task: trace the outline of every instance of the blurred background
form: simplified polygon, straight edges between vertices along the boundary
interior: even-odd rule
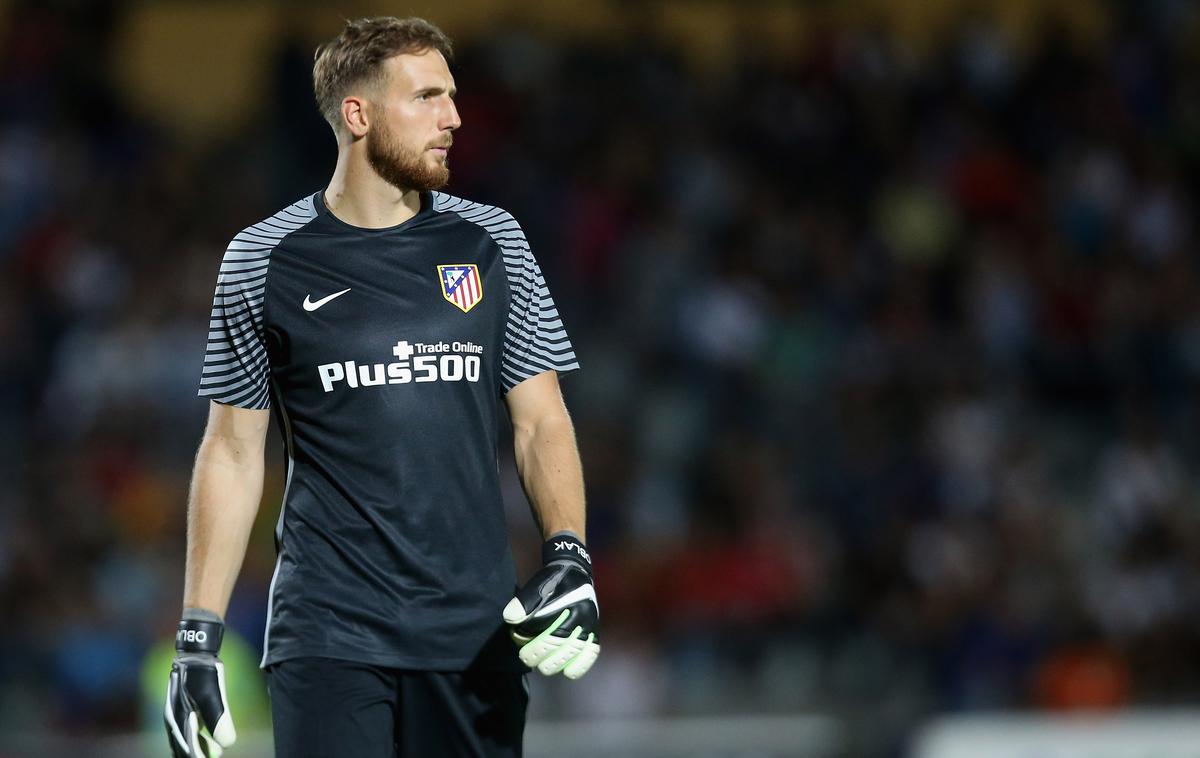
[[[0,472],[0,756],[131,754],[143,729],[147,755],[161,755],[161,699],[182,592],[186,487],[208,404],[195,396],[215,275],[225,243],[241,229],[326,184],[336,147],[311,98],[311,51],[358,15],[425,15],[456,39],[460,114],[449,192],[510,209],[527,230],[585,368],[564,381],[589,483],[589,536],[604,616],[604,654],[584,685],[535,679],[530,754],[579,739],[618,755],[1023,755],[1003,741],[1059,725],[1167,717],[1200,696],[1200,294],[1196,221],[1200,143],[1200,10],[1194,2],[990,1],[459,0],[455,3],[0,0]],[[274,554],[270,535],[282,492],[282,457],[274,435],[264,506],[228,616],[233,712],[249,746],[230,755],[266,755],[269,714],[256,663]],[[536,562],[538,540],[510,463],[505,465],[514,547],[523,573]],[[963,727],[969,748],[933,744],[930,731]]]

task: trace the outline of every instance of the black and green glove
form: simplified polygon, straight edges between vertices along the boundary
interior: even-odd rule
[[[519,656],[523,663],[545,675],[563,674],[570,679],[578,679],[590,669],[599,655],[598,630],[598,606],[592,576],[591,558],[582,542],[573,533],[563,532],[554,535],[542,545],[543,565],[508,604],[503,611],[504,621],[509,624],[511,637],[520,647]]]
[[[176,655],[171,668],[164,711],[164,719],[168,738],[174,758],[218,758],[226,748],[236,743],[236,733],[228,705],[223,664],[217,655],[222,641],[224,625],[219,616],[204,610],[188,608],[184,612],[176,637]]]

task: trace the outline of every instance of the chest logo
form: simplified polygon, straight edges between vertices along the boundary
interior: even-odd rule
[[[311,312],[316,310],[336,298],[350,291],[351,287],[343,290],[326,296],[315,301],[311,301],[311,295],[307,294],[303,302],[303,307],[305,311]]]
[[[451,264],[437,266],[442,294],[444,298],[464,312],[468,312],[481,301],[483,294],[482,283],[477,264]]]

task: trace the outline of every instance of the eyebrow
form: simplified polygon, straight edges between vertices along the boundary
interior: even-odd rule
[[[447,91],[445,87],[441,86],[433,86],[422,88],[416,91],[415,95],[437,95]],[[457,93],[457,87],[451,87],[448,92],[451,99],[453,99]]]

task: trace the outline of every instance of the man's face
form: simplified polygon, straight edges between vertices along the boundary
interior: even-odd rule
[[[367,157],[372,168],[386,181],[402,190],[428,191],[443,188],[449,181],[448,154],[453,132],[461,123],[453,99],[456,88],[445,60],[439,52],[431,50],[418,54],[405,54],[392,57],[384,62],[385,76],[380,88],[380,95],[371,102],[371,125],[366,137]]]

